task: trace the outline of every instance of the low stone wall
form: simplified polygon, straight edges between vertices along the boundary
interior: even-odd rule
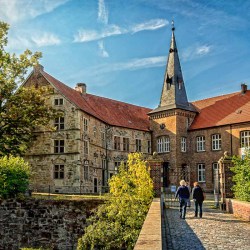
[[[247,221],[250,221],[250,202],[246,202],[233,199],[226,199],[226,208],[227,212],[232,213],[234,216],[239,217]]]
[[[41,247],[47,249],[61,250],[76,249],[78,238],[83,235],[84,229],[86,226],[86,220],[91,214],[91,210],[95,208],[103,202],[102,200],[94,199],[73,201],[67,200],[40,200],[30,199],[25,201],[7,200],[0,200],[0,250],[10,249],[14,250],[23,247]]]
[[[154,199],[151,205],[145,220],[138,239],[134,248],[134,250],[162,250],[162,244],[161,223],[161,214],[160,199]]]

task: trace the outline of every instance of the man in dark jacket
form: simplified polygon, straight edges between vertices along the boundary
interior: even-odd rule
[[[180,218],[185,219],[186,214],[186,210],[188,199],[189,201],[190,193],[188,187],[187,188],[185,180],[181,180],[180,183],[180,185],[177,190],[175,196],[175,200],[178,196],[179,197],[180,209]]]
[[[192,192],[192,196],[195,204],[195,217],[197,217],[198,215],[198,208],[199,206],[199,217],[202,218],[202,206],[204,199],[204,193],[202,189],[199,185],[198,182],[194,182],[194,187]]]

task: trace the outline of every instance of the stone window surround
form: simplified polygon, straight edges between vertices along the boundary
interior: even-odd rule
[[[54,179],[64,179],[64,173],[65,169],[64,168],[64,164],[55,164],[54,167]]]
[[[142,152],[142,140],[140,139],[136,139],[135,147],[135,151],[138,152]]]
[[[88,119],[84,117],[83,118],[83,130],[84,132],[88,132]]]
[[[54,123],[55,128],[56,126],[56,130],[64,130],[65,128],[65,121],[64,116],[60,117],[55,118]]]
[[[65,151],[65,140],[56,140],[58,139],[54,140],[54,153],[64,153]]]
[[[211,135],[211,140],[212,144],[211,142],[212,146],[211,144],[212,148],[212,152],[213,151],[221,150],[221,144],[222,140],[221,138],[221,134],[218,133],[216,134]]]
[[[54,101],[54,105],[57,106],[62,106],[64,103],[64,99],[62,98],[55,98]]]
[[[170,152],[170,140],[169,136],[160,136],[162,137],[158,137],[157,140],[157,152],[159,153],[163,153]]]
[[[202,182],[202,183],[206,182],[205,173],[205,164],[203,163],[198,163],[197,166],[197,172],[198,182]]]

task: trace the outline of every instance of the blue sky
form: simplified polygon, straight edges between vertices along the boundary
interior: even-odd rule
[[[40,51],[44,54],[40,62],[47,72],[73,88],[77,82],[86,82],[88,93],[147,107],[153,108],[158,107],[170,42],[171,32],[171,20],[174,19],[176,29],[175,34],[186,88],[189,101],[198,100],[218,95],[239,91],[241,83],[250,84],[250,1],[242,0],[146,0],[0,0],[0,19],[10,24],[8,51],[18,53],[22,52],[27,48],[33,51]]]

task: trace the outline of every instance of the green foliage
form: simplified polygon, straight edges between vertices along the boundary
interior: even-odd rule
[[[234,180],[235,184],[232,189],[234,192],[235,198],[240,199],[238,200],[246,201],[250,202],[250,150],[246,151],[246,154],[244,160],[239,157],[234,156],[232,162],[233,160],[234,165],[231,169],[235,174],[233,177],[233,182]]]
[[[15,197],[19,194],[23,193],[27,190],[29,182],[30,170],[30,166],[25,162],[23,158],[10,156],[6,156],[1,158],[0,159],[0,197],[4,198],[8,198]]]
[[[111,178],[109,182],[110,190],[110,196],[108,200],[105,204],[100,206],[94,216],[91,217],[89,221],[91,224],[86,228],[84,236],[78,240],[78,250],[89,249],[133,249],[148,211],[149,205],[151,203],[153,195],[153,184],[149,174],[149,170],[147,167],[146,162],[142,159],[142,155],[138,153],[128,155],[127,167],[122,164],[119,169],[119,173]]]
[[[55,116],[54,110],[47,105],[44,94],[48,92],[44,89],[26,88],[21,88],[17,89],[24,80],[26,74],[29,67],[38,64],[38,60],[41,56],[41,53],[36,52],[33,55],[31,51],[27,50],[22,54],[18,56],[9,53],[5,51],[5,47],[7,44],[8,25],[4,22],[0,22],[0,155],[22,155],[34,139],[32,133],[37,125],[46,125],[51,118]]]

